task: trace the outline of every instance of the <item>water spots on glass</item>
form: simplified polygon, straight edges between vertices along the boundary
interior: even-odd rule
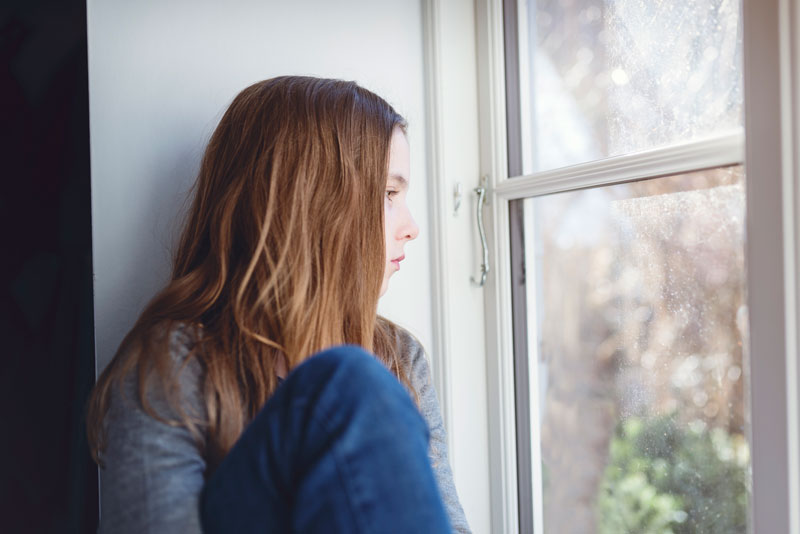
[[[741,11],[738,2],[727,0],[695,0],[680,3],[666,0],[527,0],[527,11],[532,14],[520,27],[529,48],[520,56],[526,63],[521,70],[524,77],[522,87],[528,91],[530,115],[521,118],[530,132],[530,143],[524,147],[525,174],[637,151],[726,132],[741,126],[743,120]]]
[[[743,168],[736,166],[526,199],[525,210],[533,212],[525,231],[537,244],[526,243],[527,262],[537,285],[534,305],[541,406],[541,453],[547,480],[543,494],[546,532],[745,532],[748,494],[747,409],[743,392],[748,318],[745,304]],[[635,510],[647,510],[649,519],[630,531],[621,526],[636,518]]]

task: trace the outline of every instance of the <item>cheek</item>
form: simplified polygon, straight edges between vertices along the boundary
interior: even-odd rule
[[[393,225],[394,224],[392,211],[391,208],[385,205],[384,208],[384,228],[385,242],[388,251],[391,240]]]

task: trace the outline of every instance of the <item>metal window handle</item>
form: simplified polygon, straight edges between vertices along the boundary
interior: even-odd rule
[[[489,254],[483,220],[483,207],[485,203],[486,194],[487,190],[486,185],[486,176],[481,178],[479,187],[474,189],[478,196],[477,209],[476,214],[478,229],[481,241],[483,260],[480,269],[480,281],[471,276],[471,281],[479,287],[484,286],[489,270]]]

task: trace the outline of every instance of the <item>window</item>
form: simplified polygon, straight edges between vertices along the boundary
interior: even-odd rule
[[[713,220],[725,220],[723,239],[745,267],[741,283],[744,307],[736,308],[736,326],[717,340],[742,341],[740,370],[736,369],[737,348],[714,351],[729,358],[702,358],[681,352],[674,362],[689,361],[678,374],[695,382],[698,368],[711,377],[711,388],[673,399],[720,424],[725,415],[717,397],[743,388],[728,421],[729,435],[744,421],[746,441],[712,431],[704,442],[725,459],[749,460],[748,532],[800,534],[800,420],[798,341],[800,309],[800,7],[787,0],[696,1],[679,3],[658,17],[642,17],[643,10],[669,9],[668,2],[543,2],[488,0],[461,3],[425,1],[428,100],[432,114],[429,147],[434,223],[435,314],[439,339],[432,356],[449,422],[456,482],[474,531],[508,534],[554,531],[546,527],[547,495],[541,491],[551,468],[542,469],[542,423],[540,395],[554,392],[538,384],[556,380],[557,371],[546,357],[548,329],[545,286],[536,275],[566,278],[567,270],[586,267],[555,254],[544,258],[544,226],[561,237],[550,242],[557,253],[577,253],[558,227],[575,223],[549,216],[564,203],[577,205],[579,229],[607,242],[576,241],[588,257],[623,251],[635,276],[659,281],[657,269],[638,260],[646,255],[634,245],[624,248],[626,232],[645,232],[653,243],[719,252],[718,248],[690,235]],[[604,320],[629,332],[637,316],[640,336],[628,335],[614,357],[655,341],[650,330],[659,317],[681,318],[680,307],[644,305],[629,312],[613,311]],[[571,39],[595,39],[591,67],[580,80],[563,58],[588,62],[582,43],[557,42],[549,51],[562,59],[536,66],[539,5],[555,11],[546,27]],[[615,369],[614,383],[636,384],[636,375],[658,382],[655,370],[675,374],[657,350]],[[483,258],[474,216],[477,205],[472,190],[484,177],[489,188],[484,212],[490,271],[483,288],[471,283]],[[570,132],[563,122],[543,118],[564,106],[566,87],[573,91],[571,124],[581,124],[580,139],[561,152],[548,152]],[[676,278],[666,287],[713,282],[723,278],[713,261],[693,266],[704,279]],[[621,437],[649,431],[639,412],[619,410],[630,424],[609,425]],[[562,100],[548,105],[546,91],[534,91],[544,71],[572,81],[550,92]],[[606,113],[610,104],[627,113],[644,112],[655,131],[636,121],[611,121]],[[608,34],[582,34],[580,29],[603,22],[629,35],[616,46]],[[636,48],[639,41],[676,48],[671,55],[659,51],[651,65]],[[658,106],[657,90],[682,85],[676,107]],[[680,13],[689,14],[697,37],[681,42]],[[672,499],[659,499],[675,524],[687,525]],[[626,410],[640,405],[632,388],[619,390]],[[671,224],[637,227],[652,212]],[[685,433],[702,431],[702,426],[683,416]],[[667,396],[653,419],[673,412]],[[662,19],[669,20],[670,30],[659,33],[651,28]],[[633,494],[641,494],[641,477],[632,477]],[[453,208],[459,191],[465,192],[461,212]],[[560,302],[550,295],[550,302],[566,308],[569,292]],[[745,237],[743,247],[734,248],[740,230]],[[709,22],[712,16],[726,20],[719,28]],[[606,77],[598,71],[603,64],[613,69]],[[735,226],[734,209],[742,215],[741,226]],[[632,66],[621,66],[620,57],[632,59]],[[706,83],[692,71],[699,68],[705,73]],[[606,112],[595,114],[594,98]],[[665,84],[665,72],[679,81]],[[727,278],[741,276],[728,267]],[[639,292],[650,299],[653,289]],[[724,68],[733,61],[736,73]],[[711,203],[713,210],[696,208]]]
[[[778,54],[778,2],[761,5],[718,0],[687,2],[509,0],[478,2],[486,51],[481,73],[483,141],[491,154],[483,168],[492,173],[494,259],[496,278],[488,293],[488,331],[490,399],[498,433],[491,444],[493,477],[504,472],[503,498],[493,524],[504,532],[704,532],[789,531],[789,517],[798,529],[787,472],[797,478],[797,369],[793,343],[795,290],[794,280],[794,233],[781,220],[781,213],[797,218],[781,191],[794,200],[794,185],[781,178],[784,153],[778,67],[769,58]],[[749,22],[751,40],[749,70],[743,68]],[[745,145],[745,99],[749,104],[747,132],[760,132]],[[795,23],[781,28],[796,46]],[[767,426],[770,407],[778,412],[777,422]],[[495,52],[499,33],[504,41],[503,53]],[[770,109],[771,115],[760,117],[755,110]]]
[[[530,0],[518,2],[519,111],[521,118],[522,175],[693,140],[739,129],[742,124],[742,35],[740,2],[728,0],[695,0],[688,2],[651,2],[640,0]]]
[[[746,532],[749,479],[743,349],[747,334],[744,269],[744,193],[742,169],[739,165],[529,198],[522,201],[528,338],[529,396],[532,445],[532,474],[533,498],[545,532],[729,532]]]

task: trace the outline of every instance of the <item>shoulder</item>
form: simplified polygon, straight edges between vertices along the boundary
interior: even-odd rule
[[[424,349],[420,341],[410,332],[406,329],[398,325],[394,324],[394,326],[396,333],[396,341],[398,349],[402,354],[411,356],[421,352],[424,353]]]
[[[169,330],[169,344],[170,352],[173,357],[184,357],[195,348],[202,334],[202,327],[198,325],[191,325],[181,322],[173,325]]]
[[[131,359],[128,367],[114,391],[111,406],[115,415],[120,415],[119,411],[113,409],[115,406],[127,415],[130,409],[139,410],[146,404],[158,414],[166,419],[181,419],[176,415],[187,409],[197,415],[203,411],[204,403],[200,401],[204,372],[200,361],[194,354],[200,335],[199,328],[180,323],[168,327],[157,327],[146,337],[127,344],[115,358]],[[140,390],[140,383],[144,383],[144,390]]]
[[[427,354],[421,342],[414,335],[404,328],[396,325],[396,332],[397,348],[405,367],[412,385],[418,392],[421,387],[430,383],[430,367]]]
[[[203,373],[202,365],[196,352],[202,333],[201,327],[178,323],[169,331],[167,343],[170,367],[176,379],[182,384],[195,385],[201,380]]]

